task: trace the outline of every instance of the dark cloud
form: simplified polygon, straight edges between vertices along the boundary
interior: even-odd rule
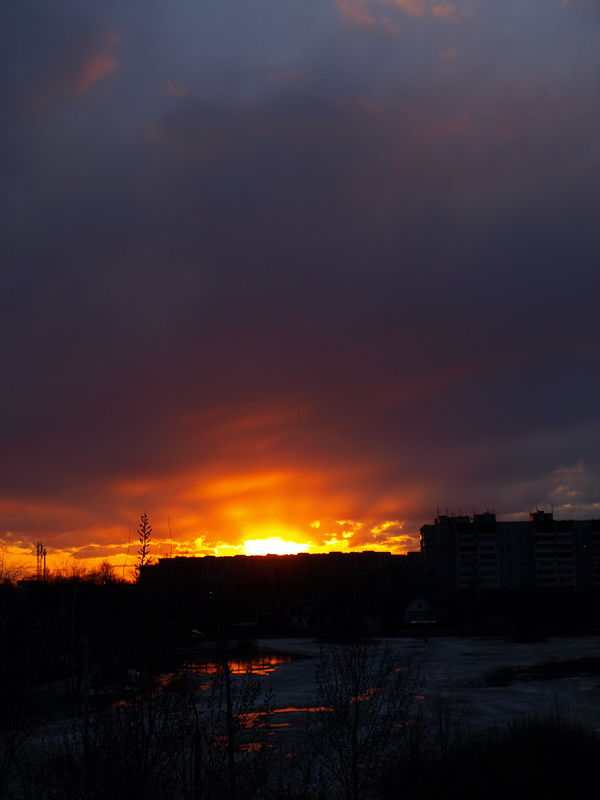
[[[235,544],[263,528],[324,546],[326,533],[353,546],[400,546],[440,507],[493,507],[507,515],[552,502],[568,516],[598,514],[597,293],[599,180],[597,6],[490,3],[433,13],[434,3],[373,3],[264,3],[254,12],[245,4],[175,4],[167,17],[155,3],[106,4],[91,17],[66,1],[48,10],[35,2],[1,10],[11,41],[3,51],[1,237],[3,257],[1,427],[4,457],[0,470],[2,529],[24,539],[45,536],[56,550],[119,544],[144,508],[156,515],[160,537],[170,516],[176,541]],[[398,27],[367,24],[339,12],[351,6]]]

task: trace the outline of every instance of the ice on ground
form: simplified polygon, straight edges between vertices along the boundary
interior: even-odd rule
[[[502,666],[517,669],[529,667],[539,663],[600,656],[600,636],[575,638],[554,637],[540,643],[519,643],[510,639],[439,637],[382,640],[390,645],[402,663],[409,663],[419,672],[426,706],[441,695],[463,712],[472,726],[481,727],[491,724],[503,724],[517,718],[535,714],[542,715],[558,708],[561,713],[580,720],[590,728],[600,732],[600,676],[559,677],[545,680],[516,681],[506,686],[489,686],[485,674]],[[263,685],[273,691],[276,709],[307,708],[315,703],[314,673],[319,651],[318,641],[309,639],[261,639],[255,643],[262,652],[279,651],[291,654],[293,660],[275,669]],[[286,712],[274,718],[278,724],[298,718],[296,714]]]

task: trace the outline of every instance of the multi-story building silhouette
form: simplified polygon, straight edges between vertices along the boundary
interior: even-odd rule
[[[506,591],[528,588],[544,588],[582,590],[600,587],[600,520],[554,520],[553,513],[536,509],[526,521],[498,521],[494,513],[488,512],[471,516],[439,515],[432,524],[421,527],[421,545],[423,577],[428,590],[454,595],[462,590],[479,589]]]
[[[164,558],[144,569],[142,578],[145,582],[158,579],[176,582],[200,580],[212,587],[229,586],[237,584],[246,585],[252,581],[260,581],[262,585],[273,585],[277,583],[289,587],[318,585],[333,586],[338,582],[347,585],[353,581],[370,578],[382,582],[391,582],[393,574],[399,570],[407,560],[407,556],[395,556],[389,552],[361,551],[363,552],[312,554],[251,556],[241,555],[219,557],[213,556]]]
[[[399,611],[420,589],[420,552],[401,555],[383,551],[362,552],[313,554],[250,556],[242,555],[219,557],[212,556],[164,558],[154,564],[145,565],[140,572],[140,585],[163,593],[171,605],[195,607],[203,619],[221,616],[226,612],[237,620],[254,620],[265,629],[284,630],[286,619],[296,631],[325,627],[329,618],[338,627],[351,619],[360,619],[370,626],[369,619],[384,616],[391,625]],[[205,626],[210,623],[201,620],[197,623]]]

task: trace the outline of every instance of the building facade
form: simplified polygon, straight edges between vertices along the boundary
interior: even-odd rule
[[[423,578],[429,590],[445,594],[456,594],[462,590],[479,589],[494,590],[502,592],[527,588],[542,588],[584,590],[600,587],[600,520],[554,520],[553,513],[536,509],[526,521],[498,521],[494,513],[475,514],[471,516],[438,516],[432,524],[421,527],[421,547]]]

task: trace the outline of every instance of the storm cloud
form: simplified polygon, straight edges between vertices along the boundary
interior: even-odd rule
[[[487,0],[446,4],[417,0],[263,0],[259,2],[100,2],[89,8],[64,0],[49,4],[27,1],[2,5],[0,243],[2,258],[0,538],[24,551],[40,539],[55,553],[123,554],[130,528],[147,509],[155,531],[157,553],[174,539],[177,552],[231,552],[246,539],[275,536],[315,546],[415,548],[420,527],[441,508],[464,512],[489,508],[513,517],[553,503],[556,517],[597,517],[600,509],[598,271],[600,264],[600,16],[597,2]]]

